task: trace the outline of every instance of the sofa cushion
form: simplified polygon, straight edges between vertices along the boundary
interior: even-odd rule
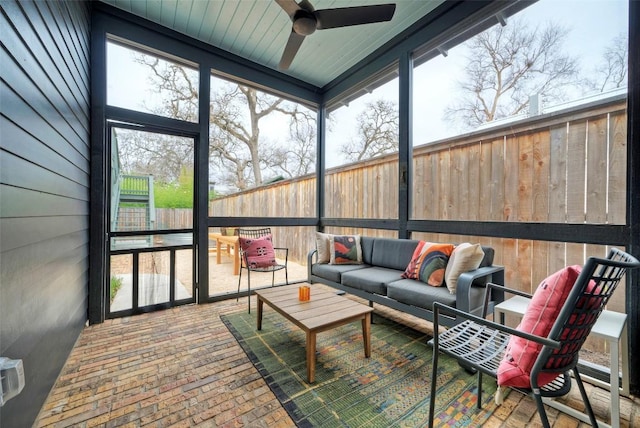
[[[401,271],[374,266],[363,269],[346,272],[341,276],[341,283],[346,286],[349,286],[354,288],[372,293],[383,295],[387,294],[386,284],[400,279]]]
[[[372,260],[373,247],[374,243],[377,238],[369,237],[365,236],[361,236],[361,243],[363,262],[364,263],[369,265],[373,265]]]
[[[451,294],[446,287],[430,287],[417,280],[409,279],[401,279],[387,284],[387,297],[398,301],[399,302],[423,308],[423,309],[432,310],[434,301],[437,301],[451,307],[456,307],[456,296]]]
[[[492,266],[494,258],[495,250],[491,247],[486,246],[482,246],[482,249],[484,253],[484,256],[479,266],[480,267],[485,267]]]
[[[341,277],[343,273],[355,270],[366,268],[370,266],[364,264],[356,265],[341,265],[319,264],[313,264],[311,270],[313,275],[320,277],[332,282],[341,283]]]
[[[419,241],[414,240],[383,238],[376,238],[373,245],[371,265],[404,271],[411,260],[414,251]]]

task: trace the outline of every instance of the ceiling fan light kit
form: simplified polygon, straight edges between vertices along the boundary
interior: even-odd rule
[[[308,0],[302,0],[299,4],[292,0],[275,0],[289,16],[292,22],[292,30],[282,55],[279,65],[280,69],[285,70],[289,68],[305,37],[310,35],[319,30],[365,24],[391,21],[397,5],[393,4],[370,5],[329,9],[315,10]]]
[[[306,10],[300,9],[296,13],[293,19],[293,31],[300,35],[307,36],[316,31],[317,21],[314,15]]]

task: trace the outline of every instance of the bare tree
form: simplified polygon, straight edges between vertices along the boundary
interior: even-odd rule
[[[309,164],[315,164],[315,151],[311,152],[304,147],[308,144],[308,134],[303,135],[295,128],[315,130],[315,120],[311,112],[281,98],[262,93],[250,87],[230,83],[212,99],[211,123],[228,137],[212,141],[211,148],[213,154],[218,157],[222,164],[229,163],[233,165],[236,177],[242,179],[235,184],[238,190],[263,183],[262,171],[267,170],[274,174],[307,173]],[[261,121],[273,114],[281,114],[289,117],[289,133],[292,138],[283,145],[266,144],[267,140],[261,137]],[[291,170],[291,154],[295,152],[312,156],[303,160],[299,165],[307,165],[302,170],[298,169]],[[237,145],[232,143],[230,139],[248,148],[249,157],[243,156]],[[252,175],[248,175],[240,172],[240,168],[251,168]],[[311,135],[315,140],[315,131]]]
[[[156,93],[160,95],[160,105],[147,105],[148,110],[173,118],[197,123],[198,117],[198,72],[183,65],[162,60],[155,56],[140,54],[135,54],[135,61],[148,67],[152,73],[152,83]]]
[[[575,83],[578,70],[577,59],[563,53],[562,45],[568,33],[567,29],[557,24],[551,23],[543,27],[531,28],[524,20],[514,19],[505,26],[496,26],[470,39],[466,44],[469,51],[464,79],[458,83],[461,93],[457,101],[445,109],[445,120],[454,123],[461,123],[466,127],[475,127],[483,123],[520,113],[528,106],[529,96],[537,94],[547,101],[562,101],[565,97],[565,89]]]
[[[620,33],[618,36],[614,37],[606,48],[602,55],[602,59],[595,69],[594,77],[588,80],[587,84],[590,89],[602,92],[608,90],[626,87],[628,83],[628,36],[624,33]]]
[[[358,161],[392,152],[397,151],[399,146],[399,124],[398,109],[395,103],[387,100],[379,99],[375,101],[367,103],[365,109],[357,117],[357,135],[356,139],[344,144],[340,150],[350,161]]]
[[[290,136],[288,140],[298,142],[295,144],[289,144],[282,146],[271,145],[271,152],[266,154],[265,158],[271,161],[269,167],[281,172],[285,177],[290,178],[296,177],[308,174],[314,171],[316,155],[316,134],[315,121],[310,119],[303,121],[291,119],[289,132]]]
[[[299,173],[300,168],[291,168],[292,154],[297,148],[302,148],[301,153],[314,157],[298,162],[304,172],[308,172],[308,166],[315,164],[315,151],[307,151],[308,140],[305,136],[301,140],[291,139],[285,142],[289,149],[280,147],[269,147],[265,138],[261,136],[261,126],[265,120],[275,114],[287,115],[290,119],[290,129],[299,126],[313,129],[313,136],[315,140],[315,118],[313,114],[299,105],[259,91],[248,86],[217,80],[211,98],[210,119],[210,162],[216,182],[240,190],[263,183],[263,170],[273,173]],[[152,70],[154,86],[161,95],[161,104],[154,109],[157,113],[184,120],[197,121],[198,107],[197,74],[191,74],[186,67],[161,61],[154,57],[146,55],[141,55],[136,58],[139,63],[146,65]],[[298,131],[289,133],[293,138],[302,137]],[[281,154],[288,153],[287,157]]]
[[[193,170],[193,159],[194,145],[192,139],[160,134],[130,130],[118,129],[117,134],[120,161],[123,172],[128,174],[149,175],[154,175],[155,180],[166,183],[176,182],[185,168]]]

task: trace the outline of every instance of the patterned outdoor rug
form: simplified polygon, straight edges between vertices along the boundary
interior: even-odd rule
[[[222,316],[222,319],[298,427],[425,427],[428,421],[432,349],[427,343],[428,336],[402,325],[376,315],[372,327],[372,356],[365,360],[360,323],[353,323],[317,335],[317,365],[314,385],[306,383],[305,334],[286,319],[265,306],[262,331],[257,331],[255,314],[240,313]],[[495,408],[493,397],[495,386],[490,379],[484,383],[483,410],[476,409],[476,377],[459,368],[456,362],[442,354],[439,361],[439,373],[435,425],[443,427],[481,426]]]

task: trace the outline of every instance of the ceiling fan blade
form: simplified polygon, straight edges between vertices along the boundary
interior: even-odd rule
[[[285,70],[288,69],[300,47],[305,37],[296,33],[295,31],[292,31],[290,35],[281,58],[279,65],[279,69]]]
[[[314,13],[317,20],[317,29],[325,29],[388,21],[392,19],[396,6],[395,4],[384,4],[380,5],[361,6],[341,8],[317,10]]]
[[[275,0],[278,4],[289,16],[292,20],[297,11],[301,8],[300,7],[295,1],[296,0]]]

